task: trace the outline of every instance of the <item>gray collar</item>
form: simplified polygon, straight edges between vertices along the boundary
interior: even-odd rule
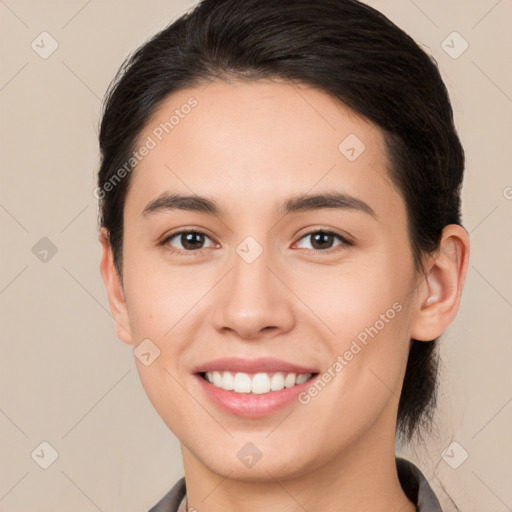
[[[406,495],[417,507],[417,512],[442,512],[440,504],[429,483],[418,467],[411,462],[403,458],[395,457],[399,480],[403,490]]]

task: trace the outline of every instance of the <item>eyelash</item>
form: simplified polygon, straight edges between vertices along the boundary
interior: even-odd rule
[[[329,229],[317,229],[304,234],[298,239],[301,240],[309,236],[320,233],[333,236],[339,239],[343,244],[324,250],[320,249],[306,249],[307,251],[311,251],[317,253],[329,253],[334,252],[345,245],[346,247],[355,245],[354,243],[338,233]],[[205,235],[206,237],[211,238],[204,232],[199,230],[191,229],[189,230],[183,230],[172,233],[163,240],[160,245],[167,246],[169,251],[174,254],[180,254],[197,255],[210,248],[207,247],[195,250],[183,250],[172,248],[168,244],[171,240],[179,235],[192,233],[193,234]]]

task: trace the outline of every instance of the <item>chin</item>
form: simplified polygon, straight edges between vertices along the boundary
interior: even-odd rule
[[[311,463],[299,456],[302,454],[290,452],[290,456],[283,458],[283,453],[273,449],[265,449],[257,450],[253,444],[249,442],[243,443],[237,443],[243,446],[231,452],[223,448],[219,454],[211,452],[200,454],[199,460],[208,470],[231,480],[250,482],[268,483],[277,480],[291,480],[303,475],[311,470]]]

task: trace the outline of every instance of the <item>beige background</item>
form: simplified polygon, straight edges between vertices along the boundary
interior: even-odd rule
[[[183,474],[178,443],[150,405],[139,382],[130,348],[117,340],[98,266],[100,251],[96,236],[97,205],[92,193],[98,161],[97,136],[101,99],[124,56],[196,2],[180,0],[120,1],[81,0],[68,1],[0,0],[1,68],[0,74],[1,154],[0,224],[2,231],[0,278],[1,336],[0,383],[0,510],[6,512],[105,511],[144,512]],[[510,64],[512,0],[375,0],[370,2],[420,42],[436,58],[451,93],[458,128],[468,156],[463,199],[463,219],[472,241],[471,262],[460,312],[442,342],[443,378],[436,428],[426,446],[406,450],[405,454],[421,466],[448,511],[455,510],[440,486],[440,481],[463,512],[500,512],[512,509],[511,460],[512,385],[510,380],[512,311],[512,192],[511,153],[512,85]],[[30,45],[45,30],[59,43],[56,51],[44,60]],[[58,251],[53,255],[34,254],[42,237],[50,239]],[[59,455],[53,464],[45,470],[39,464],[50,461],[51,448],[39,445],[45,440]],[[453,58],[464,46],[451,32],[457,31],[469,45],[465,53]],[[445,39],[450,47],[451,57],[441,46]]]

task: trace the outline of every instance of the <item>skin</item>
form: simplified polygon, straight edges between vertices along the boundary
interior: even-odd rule
[[[193,95],[199,103],[138,165],[132,175],[124,211],[123,277],[117,275],[106,231],[99,231],[102,248],[101,271],[120,340],[134,347],[149,337],[161,354],[149,367],[135,359],[143,386],[154,407],[181,443],[189,507],[208,512],[233,511],[415,511],[399,485],[394,459],[396,415],[411,337],[426,342],[442,334],[457,314],[468,263],[469,238],[462,226],[445,226],[439,251],[425,259],[426,277],[415,271],[407,232],[405,202],[390,180],[382,131],[330,96],[308,86],[268,81],[217,81],[168,96],[140,136],[141,142]],[[240,418],[220,410],[204,394],[192,372],[197,365],[217,358],[235,356],[251,359],[267,356],[326,371],[362,331],[375,323],[396,302],[403,307],[307,406],[296,402],[271,415],[257,419]],[[282,216],[276,207],[293,194],[343,191],[365,202],[375,211],[377,218],[357,210],[327,208]],[[223,209],[221,216],[176,209],[142,216],[145,206],[164,192],[208,196]],[[197,229],[208,235],[187,255],[180,236],[159,245],[167,236],[182,229]],[[349,161],[337,147],[350,134],[356,134],[367,148],[355,161]],[[250,265],[236,253],[236,247],[249,235],[261,245],[263,253]],[[236,454],[248,441],[257,446],[263,457],[250,469],[240,462]],[[309,234],[330,228],[354,242],[348,246],[335,237],[318,248]]]

